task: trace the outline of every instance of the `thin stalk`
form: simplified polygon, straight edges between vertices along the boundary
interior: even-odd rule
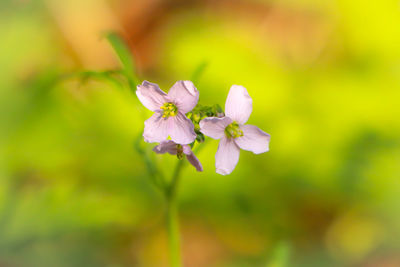
[[[176,196],[177,187],[179,182],[181,171],[184,162],[181,158],[178,162],[176,166],[170,183],[166,191],[167,209],[167,220],[168,242],[169,247],[170,267],[182,267],[181,258],[180,237],[178,216],[178,212]]]
[[[151,180],[156,187],[162,191],[167,190],[166,183],[164,179],[164,177],[162,173],[157,166],[151,159],[144,149],[141,147],[141,143],[142,135],[138,135],[134,144],[134,147],[137,153],[141,155],[144,159],[144,162],[147,168],[148,173]]]

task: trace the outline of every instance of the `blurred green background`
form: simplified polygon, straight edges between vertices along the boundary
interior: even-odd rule
[[[129,44],[135,61],[138,79],[158,83],[165,92],[178,80],[189,79],[202,66],[206,66],[196,81],[201,105],[224,104],[230,85],[244,85],[253,99],[254,107],[249,122],[271,134],[270,152],[258,156],[242,150],[239,163],[231,176],[215,174],[214,159],[218,141],[208,140],[198,155],[206,171],[198,173],[190,166],[185,167],[179,190],[179,204],[185,266],[380,266],[400,266],[400,2],[396,0],[368,1],[350,0],[185,0],[0,0],[0,266],[169,266],[164,219],[165,206],[163,196],[150,182],[144,159],[133,147],[142,132],[144,120],[152,113],[145,110],[121,78],[111,79],[100,71],[119,69],[117,57],[104,36],[107,31],[119,32]],[[173,157],[152,155],[152,145],[141,141],[140,146],[168,173]],[[88,70],[101,72],[81,76],[74,74]]]

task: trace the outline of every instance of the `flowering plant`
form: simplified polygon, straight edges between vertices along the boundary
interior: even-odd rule
[[[143,135],[145,141],[149,143],[159,143],[152,151],[161,154],[168,153],[176,156],[181,161],[184,157],[199,171],[203,171],[202,165],[191,149],[194,145],[203,143],[205,136],[220,140],[215,157],[216,172],[223,175],[231,174],[238,162],[240,149],[251,151],[256,154],[267,152],[269,148],[270,135],[264,132],[254,125],[245,125],[252,111],[252,100],[244,86],[233,85],[230,90],[225,105],[225,114],[219,105],[211,107],[198,105],[199,93],[197,89],[191,81],[179,81],[174,84],[167,94],[160,89],[157,84],[145,81],[137,87],[136,94],[143,105],[154,113],[150,118],[146,120]],[[181,164],[180,162],[166,191],[168,207],[168,223],[170,247],[171,266],[180,266],[180,255],[178,226],[176,217],[175,194]]]
[[[221,139],[215,158],[216,164],[216,172],[223,175],[230,174],[238,163],[240,148],[257,154],[267,152],[269,148],[270,135],[264,132],[254,125],[245,125],[252,111],[252,100],[244,86],[233,85],[230,90],[225,105],[226,113],[225,115],[219,106],[215,109],[208,107],[198,106],[195,110],[199,97],[199,92],[191,81],[177,81],[167,95],[156,84],[145,81],[137,87],[136,94],[143,105],[156,113],[146,121],[143,136],[145,141],[150,143],[159,142],[160,144],[153,149],[157,153],[168,153],[176,155],[181,160],[186,154],[190,163],[199,171],[203,170],[200,163],[191,150],[196,141],[200,143],[204,141],[204,135],[217,139]]]
[[[150,176],[155,186],[163,192],[166,200],[166,216],[169,246],[169,251],[171,266],[181,266],[179,229],[177,215],[176,193],[182,167],[186,159],[199,172],[203,171],[203,167],[199,160],[194,153],[204,142],[207,136],[220,141],[215,157],[216,173],[224,175],[228,175],[233,171],[239,160],[240,149],[247,150],[257,154],[269,151],[270,136],[254,125],[245,125],[252,111],[252,100],[244,86],[233,85],[230,89],[225,105],[225,111],[217,104],[210,106],[205,106],[198,104],[199,98],[199,92],[192,81],[177,81],[166,94],[157,84],[146,81],[138,84],[129,50],[118,36],[110,33],[107,37],[122,63],[122,70],[101,72],[102,73],[90,72],[83,73],[84,78],[91,76],[98,78],[104,77],[115,82],[121,82],[115,76],[122,76],[127,82],[128,87],[134,90],[141,104],[154,113],[151,117],[144,122],[144,131],[137,140],[135,147],[138,153],[142,155]],[[158,143],[153,148],[154,153],[176,155],[178,161],[170,179],[166,179],[141,144],[142,137],[146,143]],[[193,77],[199,76],[205,65],[201,65]]]

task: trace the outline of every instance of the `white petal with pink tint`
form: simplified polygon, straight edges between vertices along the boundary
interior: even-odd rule
[[[191,155],[187,155],[187,158],[190,163],[195,167],[197,171],[202,172],[203,170],[203,168],[200,162],[196,156],[195,157],[194,153],[189,154]]]
[[[240,127],[243,132],[243,136],[234,139],[235,143],[242,149],[250,151],[256,154],[267,152],[269,148],[270,135],[264,132],[257,127],[252,125],[242,125]]]
[[[205,135],[210,137],[214,139],[220,139],[224,136],[224,132],[225,128],[233,121],[230,118],[226,117],[221,118],[213,117],[209,117],[202,120],[201,120],[199,124],[200,126],[200,131]]]
[[[182,149],[184,154],[187,155],[191,155],[189,154],[193,153],[191,147],[188,145],[182,145]]]
[[[238,162],[240,150],[233,140],[224,136],[221,140],[219,144],[218,149],[215,156],[216,164],[216,172],[220,174],[225,175],[230,174],[234,169]]]
[[[176,116],[170,117],[171,121],[171,125],[169,129],[169,135],[174,142],[178,144],[188,144],[192,143],[195,139],[196,138],[196,134],[194,131],[194,126],[190,119],[189,119],[184,115],[179,112]]]
[[[244,124],[248,119],[252,111],[252,100],[247,91],[243,86],[233,85],[230,89],[225,105],[225,115],[240,124]]]
[[[161,109],[160,108],[164,103],[169,102],[169,100],[167,94],[162,91],[157,84],[151,83],[145,80],[142,84],[137,86],[136,94],[142,104],[147,108],[152,111],[156,111]]]
[[[186,156],[187,160],[196,168],[196,170],[200,172],[203,171],[203,168],[200,162],[196,156],[195,156],[190,147],[191,146],[185,145],[183,145],[183,152]]]
[[[169,97],[178,108],[178,111],[184,114],[192,110],[197,104],[199,97],[199,92],[191,81],[177,81],[171,88],[168,94]]]
[[[158,145],[153,148],[153,151],[159,154],[161,154],[168,153],[172,155],[176,155],[177,153],[177,148],[176,143],[170,140],[169,140],[161,142],[159,145]]]
[[[170,126],[170,119],[172,118],[163,118],[161,112],[155,112],[152,117],[145,121],[144,125],[145,124],[143,136],[145,141],[150,143],[157,142],[161,142],[167,139]]]

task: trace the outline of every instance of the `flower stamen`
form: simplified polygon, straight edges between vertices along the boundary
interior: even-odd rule
[[[159,108],[163,110],[163,115],[162,117],[164,118],[177,115],[178,109],[175,104],[174,104],[170,102],[166,102],[168,103],[164,103],[164,105]]]
[[[243,136],[243,132],[240,128],[238,123],[234,121],[225,128],[225,135],[229,138],[237,138]]]

